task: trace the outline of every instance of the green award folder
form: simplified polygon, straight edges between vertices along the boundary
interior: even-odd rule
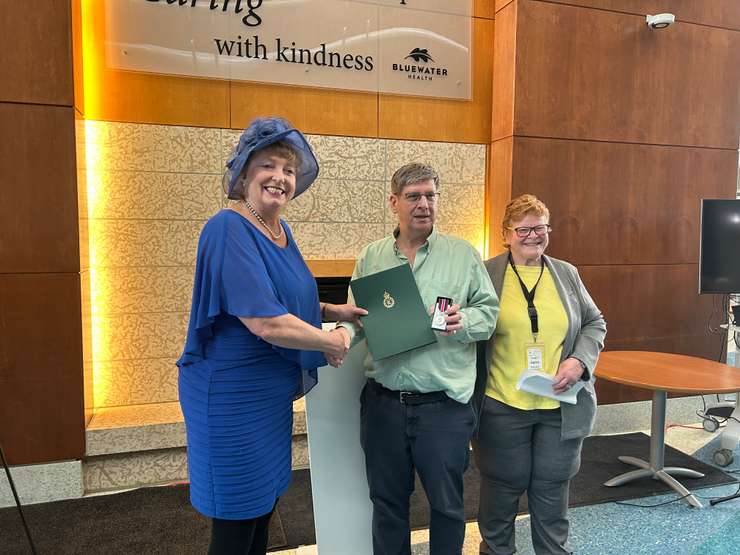
[[[368,315],[361,318],[369,350],[375,360],[382,359],[436,342],[436,337],[430,326],[430,316],[425,308],[409,265],[403,264],[396,267],[350,281],[350,285],[356,305],[368,310]]]

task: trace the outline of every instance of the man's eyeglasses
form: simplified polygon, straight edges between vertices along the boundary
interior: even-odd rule
[[[551,226],[548,224],[536,225],[538,226],[529,227],[525,226],[513,228],[514,231],[519,238],[526,238],[533,232],[538,236],[542,236],[548,233],[552,230]]]
[[[415,192],[407,193],[402,196],[407,201],[413,204],[418,204],[423,196],[429,204],[433,204],[437,202],[440,192],[421,193]]]

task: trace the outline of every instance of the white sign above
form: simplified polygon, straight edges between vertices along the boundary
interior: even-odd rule
[[[144,72],[283,84],[459,99],[471,99],[471,0],[111,0],[105,0],[106,26],[106,64],[112,68]]]

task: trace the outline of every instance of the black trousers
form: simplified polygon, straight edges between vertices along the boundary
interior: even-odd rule
[[[469,444],[475,421],[475,415],[470,403],[460,403],[448,398],[427,404],[407,405],[382,393],[378,384],[369,380],[363,390],[361,400],[361,443],[365,454],[366,468],[370,497],[373,504],[373,549],[375,555],[410,555],[409,498],[414,489],[414,469],[418,473],[430,503],[431,514],[430,529],[430,555],[460,555],[465,535],[465,524],[463,500],[463,474],[469,463]]]
[[[265,555],[267,551],[269,522],[275,508],[271,512],[265,515],[251,519],[241,520],[212,519],[212,525],[211,542],[209,548],[208,555]]]

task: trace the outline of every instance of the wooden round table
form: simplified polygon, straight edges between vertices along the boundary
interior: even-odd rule
[[[679,467],[664,467],[666,402],[668,392],[703,394],[733,393],[740,391],[740,370],[724,364],[692,356],[644,351],[609,351],[601,354],[595,372],[597,378],[653,391],[650,446],[650,462],[630,456],[620,456],[618,460],[639,468],[606,481],[605,486],[618,486],[643,477],[650,477],[661,480],[684,497],[691,506],[702,508],[700,501],[677,480],[672,476],[701,477],[705,475],[693,470]]]

